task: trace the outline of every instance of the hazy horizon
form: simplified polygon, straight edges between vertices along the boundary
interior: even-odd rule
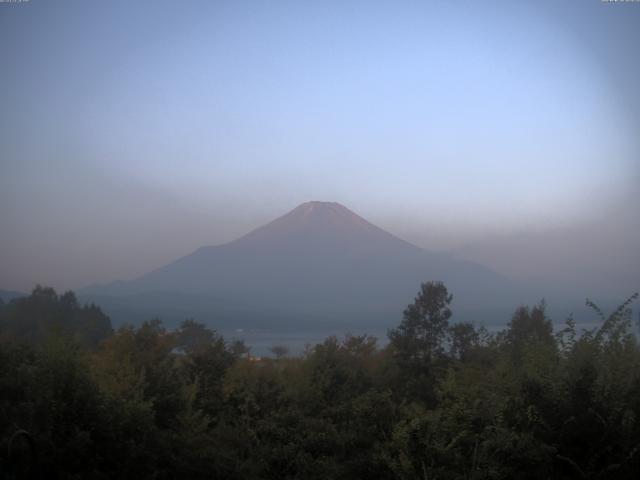
[[[313,5],[296,2],[45,2],[33,0],[23,3],[0,3],[0,58],[4,67],[0,95],[0,288],[26,291],[39,282],[62,290],[139,276],[204,246],[226,243],[310,200],[337,201],[374,224],[418,246],[474,260],[514,278],[553,279],[590,294],[600,289],[626,296],[640,281],[640,215],[635,211],[640,197],[640,55],[640,8],[635,4],[594,2],[374,2],[325,2]]]

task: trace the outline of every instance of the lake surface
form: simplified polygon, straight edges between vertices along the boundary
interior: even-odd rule
[[[301,355],[305,350],[325,341],[329,336],[335,336],[342,341],[346,335],[362,335],[366,334],[377,338],[378,347],[384,347],[388,342],[387,329],[379,328],[343,330],[338,329],[322,330],[276,331],[261,329],[232,329],[220,330],[226,341],[241,340],[250,348],[251,355],[270,358],[273,354],[270,349],[275,346],[286,346],[289,350],[289,355]],[[580,334],[585,330],[590,330],[601,325],[601,322],[576,323],[576,331]],[[490,333],[496,333],[506,328],[505,324],[484,326]],[[554,328],[556,332],[564,329],[567,324],[563,323],[554,323]]]

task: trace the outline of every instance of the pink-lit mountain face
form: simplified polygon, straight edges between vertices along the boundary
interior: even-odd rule
[[[114,301],[121,305],[135,306],[136,298],[161,298],[161,304],[173,310],[180,303],[180,314],[215,318],[224,317],[225,321],[254,321],[262,326],[277,318],[293,322],[320,321],[327,320],[339,323],[343,321],[371,322],[395,321],[418,290],[421,282],[432,280],[443,280],[453,293],[457,304],[466,309],[472,305],[487,306],[506,283],[504,279],[483,266],[423,250],[377,227],[338,203],[313,201],[302,204],[288,213],[234,241],[223,245],[203,247],[190,254],[133,281],[85,289],[82,293],[92,299]],[[153,311],[153,305],[145,305],[150,315]],[[189,302],[199,306],[190,311]]]
[[[332,254],[339,258],[347,256],[358,256],[406,253],[420,252],[419,248],[394,236],[370,223],[339,203],[312,201],[300,205],[287,214],[253,231],[230,244],[237,248],[244,248],[273,253],[281,251],[288,254],[319,255]]]

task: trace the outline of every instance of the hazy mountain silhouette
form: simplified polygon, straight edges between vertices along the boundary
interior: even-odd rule
[[[456,260],[452,256],[425,251],[375,226],[338,203],[314,201],[302,204],[287,214],[227,244],[203,247],[188,255],[132,281],[86,288],[80,292],[82,297],[100,304],[118,321],[144,316],[159,315],[166,319],[177,319],[192,315],[200,319],[241,326],[270,326],[322,324],[393,324],[418,290],[421,281],[443,280],[454,294],[454,303],[459,311],[494,309],[509,287],[508,281],[486,267],[467,261]]]
[[[21,292],[6,290],[0,290],[0,300],[1,300],[6,303],[16,298],[20,298],[28,295],[27,294],[22,292]]]

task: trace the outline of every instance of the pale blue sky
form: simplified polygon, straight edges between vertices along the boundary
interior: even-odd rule
[[[65,288],[138,275],[201,245],[224,242],[311,199],[338,201],[385,228],[427,248],[453,248],[490,235],[541,231],[600,221],[622,205],[637,204],[640,175],[640,4],[609,4],[594,0],[513,2],[413,1],[374,2],[182,1],[33,1],[0,5],[0,235],[0,288],[27,288],[39,281]]]

